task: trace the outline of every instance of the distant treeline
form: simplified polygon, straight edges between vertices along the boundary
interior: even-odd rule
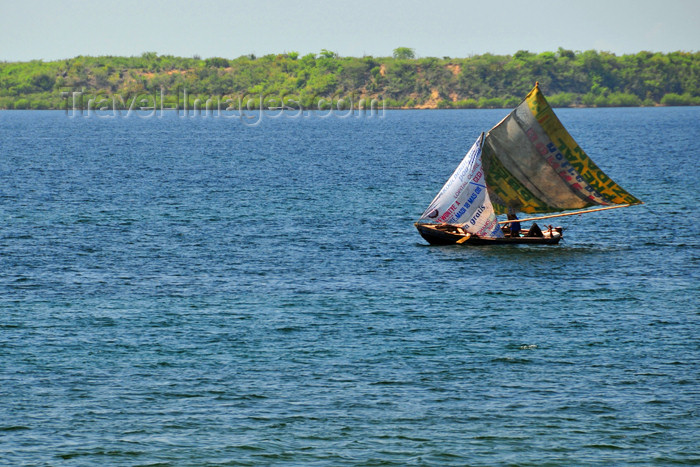
[[[294,98],[306,107],[317,104],[320,98],[381,98],[388,108],[507,108],[517,106],[537,80],[553,106],[619,106],[700,105],[700,52],[653,53],[649,52],[617,56],[611,53],[592,50],[577,52],[560,48],[555,52],[534,53],[519,51],[513,55],[478,55],[466,58],[434,57],[416,58],[412,49],[401,47],[390,57],[343,57],[324,49],[319,53],[301,56],[295,52],[258,57],[250,55],[232,59],[220,58],[178,57],[148,52],[136,57],[102,56],[98,57],[82,56],[58,61],[0,62],[0,109],[63,109],[73,92],[84,90],[87,95],[120,96],[122,102],[139,95],[159,96],[161,88],[166,91],[168,101],[181,100],[185,88],[191,101],[261,94]]]

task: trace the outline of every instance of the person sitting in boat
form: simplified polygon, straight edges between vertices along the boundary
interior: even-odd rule
[[[513,212],[507,213],[507,219],[513,221],[508,224],[509,232],[509,237],[519,237],[521,228],[520,222],[517,221],[517,215]]]
[[[528,231],[525,236],[530,237],[542,237],[544,236],[542,231],[540,227],[535,223],[534,222]]]

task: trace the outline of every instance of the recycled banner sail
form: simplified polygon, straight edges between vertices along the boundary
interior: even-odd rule
[[[482,133],[422,216],[420,221],[461,225],[468,232],[482,237],[499,238],[503,236],[490,200],[481,161],[483,134]]]
[[[638,204],[642,202],[623,189],[607,176],[586,154],[578,145],[561,123],[536,85],[523,102],[486,134],[483,146],[483,162],[489,194],[496,214],[504,214],[510,209],[530,213],[543,213],[587,208],[598,205]]]

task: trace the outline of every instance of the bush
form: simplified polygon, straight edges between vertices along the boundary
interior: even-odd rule
[[[443,99],[438,102],[437,107],[439,109],[449,109],[453,107],[453,103],[451,101]]]
[[[643,103],[641,99],[635,95],[627,93],[615,92],[617,93],[611,93],[607,98],[608,106],[621,107],[628,107],[639,106]]]
[[[205,60],[205,66],[207,67],[218,68],[226,68],[230,66],[230,64],[228,60],[223,58],[217,57],[213,57]]]
[[[693,103],[693,97],[688,93],[681,95],[674,93],[669,93],[664,95],[660,102],[662,105],[673,106],[679,106],[698,105]]]
[[[521,103],[522,99],[517,97],[509,97],[505,99],[503,104],[505,108],[514,108],[518,106]]]
[[[576,94],[567,92],[562,92],[548,97],[547,99],[552,107],[570,107],[576,104],[578,96]]]
[[[478,107],[478,102],[474,99],[464,99],[462,100],[458,100],[451,105],[455,108],[467,109],[474,109]]]
[[[50,108],[51,106],[49,102],[43,100],[39,100],[37,101],[32,101],[31,103],[31,107],[32,109],[41,110],[45,110]]]
[[[384,100],[385,103],[387,108],[399,108],[401,107],[401,103],[394,99],[386,97]]]
[[[604,95],[597,95],[593,100],[593,105],[596,107],[608,107],[609,105],[607,97]]]
[[[504,108],[505,106],[504,100],[500,98],[481,98],[478,102],[478,108]]]
[[[581,99],[582,104],[590,107],[595,105],[596,96],[593,93],[589,92],[582,96]]]
[[[14,104],[14,108],[17,109],[28,109],[30,108],[30,104],[29,100],[24,98],[19,98],[21,99],[16,100]]]

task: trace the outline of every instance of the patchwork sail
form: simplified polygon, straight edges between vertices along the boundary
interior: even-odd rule
[[[523,102],[485,135],[482,133],[449,179],[415,225],[422,237],[432,244],[506,244],[510,243],[557,244],[562,238],[563,228],[550,226],[543,230],[536,223],[528,230],[522,230],[514,213],[557,213],[563,211],[575,211],[570,213],[546,215],[520,221],[530,221],[629,206],[642,203],[608,177],[587,155],[574,140],[558,119],[537,85]],[[508,220],[498,222],[496,214],[507,214]]]
[[[521,104],[486,134],[483,151],[483,163],[486,174],[486,181],[496,214],[505,214],[509,209],[529,213],[546,213],[582,209],[595,206],[629,205],[642,203],[614,182],[588,157],[563,126],[536,85]]]

